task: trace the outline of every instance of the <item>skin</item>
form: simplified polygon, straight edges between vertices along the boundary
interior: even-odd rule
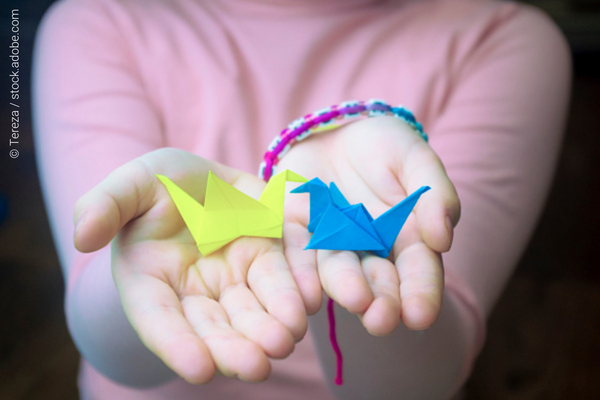
[[[410,329],[426,329],[439,315],[443,290],[443,271],[441,253],[450,249],[454,224],[458,222],[460,211],[459,200],[439,158],[419,136],[399,120],[382,117],[357,122],[328,133],[315,135],[295,145],[280,163],[280,170],[287,168],[310,179],[317,176],[326,182],[335,181],[351,203],[363,202],[375,218],[423,184],[433,188],[422,196],[402,230],[388,259],[345,251],[303,250],[311,237],[307,229],[309,210],[309,195],[286,195],[284,239],[240,238],[207,257],[202,257],[167,191],[154,174],[164,174],[202,203],[209,170],[241,191],[257,199],[266,185],[260,179],[177,149],[160,149],[138,158],[117,169],[102,182],[79,199],[74,210],[74,245],[81,252],[93,252],[112,242],[112,273],[127,317],[145,345],[174,371],[190,383],[206,383],[217,373],[256,383],[267,378],[270,372],[269,358],[286,358],[307,332],[307,317],[320,309],[323,290],[339,304],[358,316],[367,330],[374,335],[390,334],[401,322]]]

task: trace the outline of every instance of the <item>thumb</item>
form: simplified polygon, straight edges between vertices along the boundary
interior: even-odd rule
[[[141,215],[151,208],[154,198],[154,193],[156,189],[155,178],[144,162],[138,158],[121,166],[108,175],[106,179],[82,196],[75,205],[74,214],[75,231],[74,236],[74,245],[80,252],[90,252],[95,251],[107,245],[123,226],[131,220]]]
[[[163,174],[185,184],[181,187],[194,187],[194,192],[204,193],[209,169],[229,183],[239,180],[240,172],[182,150],[170,148],[163,148],[143,155],[117,168],[100,183],[80,198],[75,205],[73,218],[75,226],[74,245],[80,252],[93,252],[107,245],[128,222],[142,215],[152,208],[158,199],[157,192],[165,193],[155,175]]]
[[[405,158],[404,171],[400,179],[409,194],[413,192],[422,186],[431,186],[431,191],[422,196],[415,207],[419,232],[427,245],[436,252],[446,252],[450,249],[453,237],[453,229],[460,217],[460,202],[455,187],[449,178],[443,165],[439,158],[427,143],[423,142],[412,146]]]

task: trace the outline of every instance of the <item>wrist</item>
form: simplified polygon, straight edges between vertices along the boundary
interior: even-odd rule
[[[350,101],[322,109],[295,120],[278,135],[271,142],[259,168],[259,176],[267,182],[274,173],[273,169],[294,144],[305,139],[314,133],[326,131],[357,119],[389,115],[402,120],[427,142],[428,138],[421,125],[416,120],[411,112],[403,106],[393,107],[381,100],[372,99],[367,102],[361,101]]]

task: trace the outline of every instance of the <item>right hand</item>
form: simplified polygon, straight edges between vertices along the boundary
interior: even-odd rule
[[[180,376],[192,383],[207,383],[216,371],[247,381],[263,381],[271,373],[268,358],[285,358],[307,331],[306,309],[283,253],[281,239],[242,237],[206,257],[202,257],[190,233],[166,189],[154,174],[166,175],[198,201],[203,200],[209,170],[244,193],[257,198],[266,185],[258,178],[206,160],[185,151],[167,148],[148,153],[116,169],[103,181],[79,199],[75,207],[74,218],[76,225],[73,244],[81,252],[97,251],[112,241],[112,274],[128,319],[144,344]]]
[[[453,228],[460,218],[460,201],[440,159],[429,145],[411,128],[401,120],[387,116],[362,120],[329,132],[313,135],[292,147],[278,165],[279,170],[290,169],[308,178],[318,177],[327,184],[334,181],[352,204],[363,203],[375,218],[382,214],[421,186],[431,186],[431,190],[420,199],[404,225],[387,260],[366,252],[359,256],[355,251],[303,250],[312,236],[308,231],[310,195],[290,195],[286,202],[286,223],[284,227],[284,243],[287,259],[295,275],[303,274],[304,279],[296,279],[311,315],[321,305],[321,293],[304,283],[319,279],[328,296],[350,312],[359,316],[366,329],[374,335],[387,335],[394,331],[401,321],[408,329],[421,330],[429,328],[440,315],[444,290],[444,274],[441,253],[449,251],[452,242]]]

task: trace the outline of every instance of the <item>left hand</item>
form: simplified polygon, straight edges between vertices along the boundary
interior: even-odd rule
[[[424,184],[433,188],[421,197],[402,229],[388,258],[384,259],[367,252],[361,258],[355,251],[303,250],[312,236],[307,229],[309,218],[309,194],[288,194],[286,200],[286,220],[283,237],[286,255],[309,314],[316,313],[321,305],[321,286],[329,296],[350,312],[359,315],[365,328],[373,335],[388,335],[398,326],[400,319],[408,329],[425,329],[434,323],[440,312],[444,286],[444,277],[441,253],[450,250],[454,228],[460,217],[460,203],[455,189],[448,177],[441,161],[429,145],[403,121],[390,117],[378,117],[356,122],[329,132],[318,133],[293,146],[279,164],[278,170],[290,169],[309,179],[318,177],[328,185],[333,180],[352,204],[363,203],[375,219]]]

